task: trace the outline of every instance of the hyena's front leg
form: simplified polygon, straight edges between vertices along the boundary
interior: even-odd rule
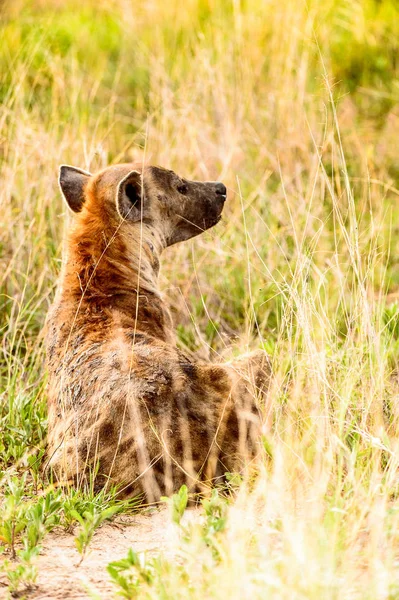
[[[258,350],[242,356],[225,364],[228,369],[234,372],[234,377],[238,383],[238,395],[249,396],[260,401],[269,388],[271,375],[271,364],[270,357],[262,350]]]
[[[271,362],[269,357],[262,349],[240,357],[229,364],[230,369],[234,369],[237,382],[233,390],[234,404],[237,415],[238,431],[238,443],[241,455],[246,457],[246,462],[252,459],[258,454],[260,447],[262,426],[265,420],[266,414],[265,406],[266,394],[270,384],[271,374]]]
[[[217,470],[220,474],[227,471],[234,472],[242,472],[250,461],[254,459],[260,448],[262,419],[262,397],[268,389],[271,375],[270,360],[264,351],[256,351],[224,364],[208,368],[211,372],[220,374],[219,381],[223,380],[228,383],[223,393],[218,411],[218,423],[211,461],[212,467],[210,471],[214,470],[215,464],[219,463]]]

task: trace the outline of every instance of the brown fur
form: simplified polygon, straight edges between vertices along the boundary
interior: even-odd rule
[[[61,170],[61,188],[76,217],[68,242],[68,250],[56,297],[47,320],[47,355],[49,375],[49,465],[61,481],[72,480],[78,483],[93,466],[98,463],[97,483],[102,486],[108,480],[119,484],[127,494],[145,493],[149,501],[158,499],[161,493],[171,493],[183,483],[196,490],[199,483],[213,480],[225,472],[242,469],[245,460],[255,455],[258,441],[259,419],[256,403],[258,392],[267,386],[269,374],[267,357],[261,351],[232,364],[211,364],[194,361],[177,348],[169,312],[158,290],[157,281],[160,254],[165,247],[193,236],[212,226],[219,220],[225,198],[223,184],[189,182],[164,169],[148,166],[142,171],[129,164],[110,167],[94,176],[65,166]]]

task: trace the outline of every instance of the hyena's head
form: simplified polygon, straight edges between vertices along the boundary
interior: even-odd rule
[[[60,168],[60,187],[69,207],[75,212],[87,217],[91,214],[112,227],[122,226],[124,231],[128,228],[138,236],[140,232],[155,232],[157,238],[162,240],[163,247],[191,238],[214,226],[220,219],[226,197],[226,186],[220,182],[203,182],[186,180],[169,170],[154,166],[147,166],[142,169],[137,169],[131,164],[123,164],[109,167],[94,175],[77,168],[64,165]]]

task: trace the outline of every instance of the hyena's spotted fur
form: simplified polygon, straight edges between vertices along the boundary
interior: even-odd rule
[[[154,167],[135,169],[130,163],[107,168],[94,176],[73,167],[61,166],[60,185],[65,198],[76,215],[69,237],[67,254],[56,298],[47,320],[47,350],[49,377],[49,464],[59,481],[73,480],[78,483],[95,465],[98,470],[97,483],[102,486],[107,480],[119,484],[126,494],[145,493],[149,501],[159,498],[161,493],[170,493],[184,483],[193,489],[227,472],[241,469],[245,459],[255,457],[260,423],[255,399],[268,384],[269,370],[267,358],[262,351],[231,364],[213,364],[194,361],[176,347],[171,318],[157,287],[160,253],[167,246],[187,239],[218,223],[227,191],[223,184],[185,181],[170,171]]]

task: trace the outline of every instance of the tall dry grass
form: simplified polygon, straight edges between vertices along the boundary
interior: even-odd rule
[[[205,236],[166,252],[160,281],[171,302],[181,345],[209,359],[261,346],[271,354],[275,373],[265,409],[263,468],[255,482],[241,488],[229,510],[227,531],[219,537],[218,560],[201,537],[194,536],[184,552],[186,585],[178,562],[160,565],[162,584],[143,584],[142,597],[205,598],[398,598],[398,405],[397,360],[399,328],[397,252],[399,247],[397,141],[399,132],[397,55],[399,18],[394,2],[332,0],[308,2],[188,0],[184,3],[151,1],[138,5],[128,0],[83,3],[38,0],[3,4],[0,37],[0,216],[1,346],[0,463],[4,486],[10,473],[21,472],[45,441],[45,377],[40,333],[54,290],[61,259],[63,235],[69,220],[57,189],[57,165],[67,162],[92,171],[114,162],[143,158],[172,169],[186,177],[223,179],[231,190],[224,221]]]

